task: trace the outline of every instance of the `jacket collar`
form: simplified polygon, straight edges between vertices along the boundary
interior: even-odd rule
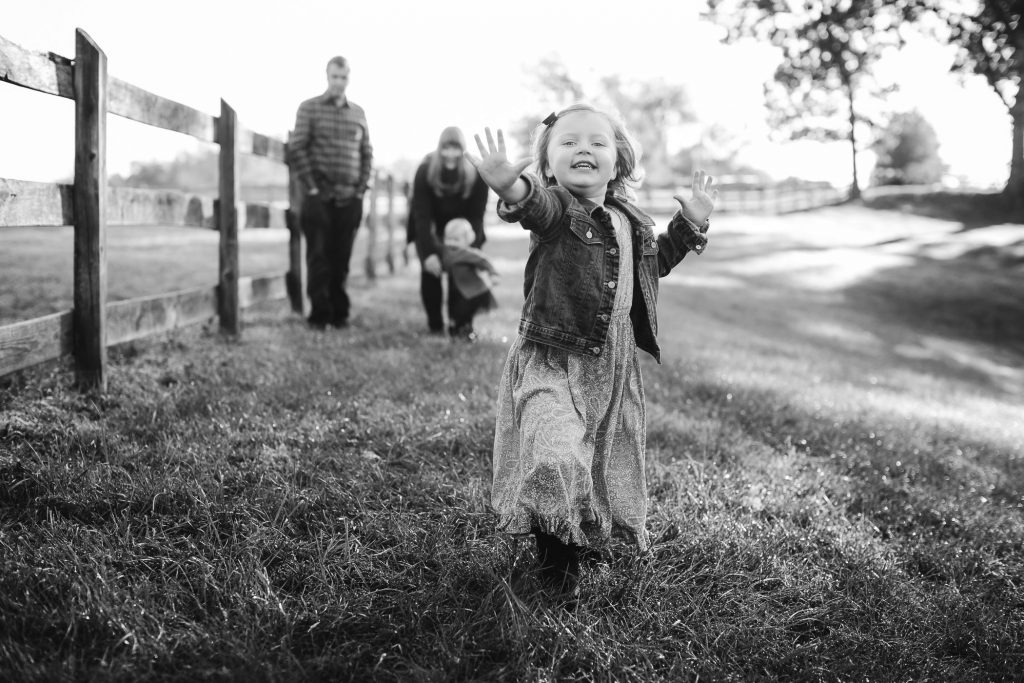
[[[610,205],[623,212],[634,227],[639,225],[654,226],[654,221],[632,204],[624,194],[609,190],[605,198],[605,204]],[[574,203],[570,205],[570,210],[574,209],[592,219],[596,210],[603,207],[588,199],[573,197]]]

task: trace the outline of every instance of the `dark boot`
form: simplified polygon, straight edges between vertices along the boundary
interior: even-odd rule
[[[539,576],[542,582],[549,587],[564,594],[571,595],[576,592],[579,579],[580,566],[578,545],[564,543],[555,536],[538,531],[535,534],[537,545],[537,559]]]

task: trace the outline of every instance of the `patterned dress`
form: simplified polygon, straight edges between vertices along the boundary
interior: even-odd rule
[[[595,357],[571,352],[518,337],[510,348],[500,382],[493,459],[492,505],[499,517],[498,529],[513,534],[527,534],[537,530],[557,536],[563,542],[592,547],[604,545],[614,536],[628,540],[643,552],[649,547],[646,530],[647,494],[644,464],[646,421],[641,373],[629,311],[633,296],[633,267],[631,229],[627,218],[611,207],[605,207],[618,218],[615,232],[621,256],[619,274],[605,353]]]

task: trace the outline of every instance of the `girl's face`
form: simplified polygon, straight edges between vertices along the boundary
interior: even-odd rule
[[[603,200],[608,184],[616,175],[617,150],[612,126],[603,114],[585,111],[577,111],[566,115],[556,121],[546,150],[549,172],[559,184],[578,196]]]

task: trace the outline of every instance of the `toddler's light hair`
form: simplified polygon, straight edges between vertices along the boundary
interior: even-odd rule
[[[456,246],[460,244],[469,245],[473,243],[475,234],[471,224],[466,218],[454,218],[447,222],[444,229],[444,241],[446,245]]]
[[[535,159],[538,174],[548,186],[558,184],[553,175],[549,177],[550,167],[546,153],[556,121],[564,116],[576,112],[590,112],[606,117],[613,132],[616,148],[616,177],[609,181],[609,189],[630,194],[630,188],[638,186],[644,175],[640,162],[642,154],[639,144],[629,133],[620,117],[587,103],[580,102],[571,105],[556,113],[554,122],[549,125],[542,123],[535,130],[533,135],[532,152]]]

